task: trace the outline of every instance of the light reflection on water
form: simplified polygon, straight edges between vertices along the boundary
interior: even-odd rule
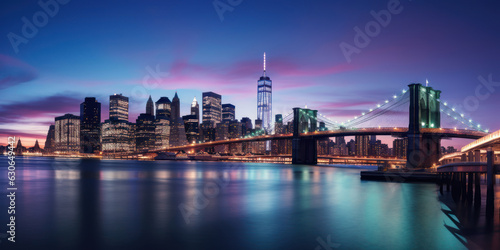
[[[184,162],[106,161],[78,159],[26,158],[16,158],[18,191],[17,203],[18,247],[33,249],[242,249],[314,249],[319,245],[317,238],[329,237],[342,248],[376,248],[405,249],[464,248],[444,227],[444,223],[450,224],[437,200],[436,186],[432,184],[409,184],[360,181],[358,169],[267,164],[216,162]],[[182,203],[194,211],[187,224],[179,207]],[[0,213],[0,223],[7,222],[7,213]],[[6,176],[6,167],[0,167],[0,176]],[[7,185],[5,178],[0,178],[1,188]],[[195,210],[194,202],[205,203]],[[8,207],[3,198],[0,207]]]

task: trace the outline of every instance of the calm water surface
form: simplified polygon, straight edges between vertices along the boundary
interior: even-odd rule
[[[11,244],[3,237],[0,249],[8,249],[14,245],[19,249],[337,249],[463,249],[462,245],[443,225],[453,225],[441,210],[442,204],[437,200],[436,184],[387,183],[360,180],[358,169],[270,164],[203,162],[93,160],[26,157],[17,157],[16,162],[17,169],[16,226],[16,244]],[[7,159],[1,155],[0,180],[0,225],[8,224],[7,203]],[[0,233],[6,233],[7,227],[1,226]]]

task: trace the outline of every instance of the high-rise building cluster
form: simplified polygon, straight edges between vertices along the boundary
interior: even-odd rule
[[[192,101],[189,114],[181,116],[180,99],[176,91],[172,101],[167,97],[160,97],[155,103],[150,95],[146,103],[145,113],[141,113],[134,122],[129,122],[129,98],[120,94],[114,94],[109,96],[109,118],[101,122],[101,103],[93,97],[88,97],[80,104],[80,115],[66,114],[55,118],[55,125],[50,125],[45,145],[45,151],[49,153],[70,154],[101,154],[112,157],[117,156],[122,157],[134,153],[146,153],[183,145],[195,143],[238,138],[265,133],[258,119],[256,128],[252,128],[252,120],[245,116],[240,122],[236,118],[236,106],[230,103],[222,104],[222,96],[213,92],[202,92],[202,119],[200,124],[200,106],[195,97]],[[223,146],[218,146],[208,149],[209,152],[223,154],[265,154],[265,147],[262,142],[249,142]]]
[[[184,121],[180,116],[180,101],[176,92],[172,102],[166,97],[161,97],[155,104],[150,96],[146,104],[145,113],[141,113],[134,123],[129,121],[129,98],[120,94],[114,94],[109,97],[109,118],[101,123],[101,104],[93,97],[87,97],[80,107],[80,116],[66,114],[55,118],[55,125],[50,126],[46,141],[45,148],[47,152],[68,153],[119,155],[124,155],[135,152],[148,152],[154,150],[163,149],[173,146],[187,145],[186,133],[190,134],[190,139],[194,142],[198,141],[199,130],[197,125],[190,126],[186,132]],[[191,112],[191,119],[187,120],[188,123],[198,123],[200,111],[194,110],[199,107],[195,98]]]
[[[95,97],[86,97],[80,105],[80,112],[79,116],[71,114],[55,117],[55,123],[49,127],[44,151],[48,153],[95,154],[125,157],[133,153],[147,153],[153,151],[159,151],[172,147],[203,142],[226,140],[273,133],[278,134],[288,134],[293,132],[293,122],[285,123],[281,114],[275,114],[273,125],[272,100],[272,81],[266,71],[266,55],[264,52],[263,69],[262,75],[257,81],[257,115],[253,127],[250,117],[244,117],[240,120],[236,120],[236,106],[230,103],[222,103],[222,95],[212,92],[202,92],[202,113],[200,117],[200,106],[195,97],[192,102],[188,114],[181,116],[180,99],[176,91],[172,101],[167,97],[160,97],[155,103],[150,95],[146,103],[145,112],[140,114],[134,122],[129,122],[129,98],[120,94],[109,95],[109,117],[101,123],[101,103],[97,101]],[[319,155],[394,156],[401,158],[406,157],[406,147],[408,143],[406,139],[395,139],[392,150],[374,136],[360,135],[346,143],[345,137],[336,137],[335,141],[325,138],[317,140],[317,151]],[[288,139],[275,139],[271,141],[261,141],[245,142],[214,146],[204,149],[210,153],[217,153],[222,155],[253,154],[291,155],[292,151],[292,141]],[[324,122],[319,122],[316,130],[323,131],[328,130]],[[18,147],[19,153],[26,151],[19,139]],[[30,152],[41,152],[37,142]],[[307,123],[300,126],[307,127]]]

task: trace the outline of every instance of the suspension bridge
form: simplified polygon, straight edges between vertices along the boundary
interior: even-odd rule
[[[304,108],[293,108],[292,112],[283,117],[283,124],[293,124],[293,133],[277,134],[274,130],[250,135],[240,138],[197,143],[165,149],[157,152],[202,149],[219,145],[248,142],[282,140],[292,140],[292,164],[317,164],[317,140],[324,138],[342,136],[373,135],[384,135],[408,139],[407,148],[407,168],[428,168],[439,162],[439,155],[442,139],[455,138],[478,139],[488,134],[488,130],[482,128],[480,124],[465,115],[452,105],[440,99],[441,91],[417,83],[408,85],[408,89],[405,89],[355,117],[343,122],[337,122],[321,114],[316,110]],[[379,126],[384,122],[389,122],[392,126]]]

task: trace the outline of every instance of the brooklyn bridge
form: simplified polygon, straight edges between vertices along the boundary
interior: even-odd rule
[[[264,134],[250,135],[245,137],[215,141],[196,143],[160,150],[150,151],[152,153],[200,150],[220,145],[226,145],[238,143],[262,141],[292,141],[292,152],[291,156],[293,164],[317,164],[318,160],[317,141],[329,137],[367,135],[382,135],[400,138],[407,138],[406,167],[411,168],[428,168],[432,166],[439,165],[441,140],[455,138],[478,139],[487,135],[489,131],[482,128],[480,124],[461,113],[452,105],[441,100],[441,91],[416,83],[410,85],[399,94],[382,102],[375,107],[345,122],[336,122],[321,114],[316,110],[305,108],[295,108],[288,114],[283,117],[283,123],[291,122],[293,126],[293,133],[277,133],[273,131]],[[326,127],[320,128],[319,124],[324,124]],[[409,125],[402,126],[405,122]],[[395,127],[390,124],[397,124]]]

